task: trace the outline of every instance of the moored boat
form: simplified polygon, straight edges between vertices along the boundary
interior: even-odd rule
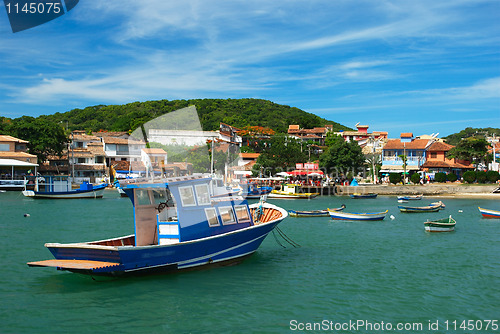
[[[500,211],[478,207],[479,210],[482,215],[483,218],[487,218],[500,219]]]
[[[376,198],[378,194],[374,193],[365,193],[367,194],[354,193],[349,196],[354,199],[363,199],[372,198]]]
[[[433,205],[439,205],[440,210],[444,210],[446,206],[445,205],[442,201],[437,201],[439,202],[434,202],[430,204]]]
[[[454,231],[456,223],[456,222],[452,217],[451,215],[447,218],[431,221],[427,220],[424,224],[425,231],[432,232],[449,232]]]
[[[188,176],[154,181],[130,183],[122,185],[133,205],[135,234],[111,239],[67,244],[49,243],[45,244],[56,259],[28,263],[29,266],[52,267],[82,274],[112,276],[159,273],[216,265],[235,264],[254,253],[268,234],[288,215],[287,211],[272,204],[261,202],[250,205],[242,196],[213,197],[209,189],[210,178]]]
[[[273,189],[272,187],[266,186],[262,186],[260,187],[253,183],[249,183],[247,184],[241,184],[240,186],[242,189],[240,193],[240,195],[248,199],[258,199],[261,197],[260,196],[269,194]]]
[[[288,210],[290,216],[295,217],[318,217],[329,216],[329,211],[341,211],[345,209],[345,205],[340,206],[342,207],[332,209],[328,208],[327,210],[312,210],[308,211],[292,210]]]
[[[279,190],[273,190],[268,194],[268,198],[289,199],[311,199],[317,197],[320,193],[304,193],[300,191],[301,186],[297,184],[282,184]]]
[[[105,183],[96,185],[86,182],[82,183],[79,188],[73,190],[72,185],[67,176],[44,176],[44,177],[35,177],[35,183],[32,191],[26,188],[31,185],[27,181],[25,189],[22,192],[24,196],[34,198],[57,199],[70,199],[93,198],[102,198],[107,184]]]
[[[441,208],[442,202],[437,202],[426,206],[419,207],[405,206],[399,205],[398,207],[401,212],[410,213],[432,212],[438,212]]]
[[[339,211],[329,211],[329,213],[332,219],[337,220],[347,220],[364,221],[379,220],[383,220],[388,212],[388,210],[387,210],[383,212],[369,213],[350,213]]]
[[[407,195],[397,196],[398,200],[402,200],[406,201],[411,200],[421,200],[423,196],[423,195],[419,194],[421,195]]]

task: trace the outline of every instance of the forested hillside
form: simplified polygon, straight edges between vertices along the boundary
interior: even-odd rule
[[[102,130],[115,131],[126,131],[133,130],[141,124],[168,112],[192,105],[196,106],[199,115],[203,130],[217,130],[221,122],[240,128],[247,126],[261,126],[270,128],[277,132],[287,132],[289,124],[297,124],[304,128],[320,127],[326,124],[334,124],[334,130],[348,130],[349,128],[335,122],[326,120],[322,118],[294,107],[277,104],[267,100],[251,99],[195,99],[191,100],[161,100],[131,103],[122,105],[103,105],[87,107],[83,109],[74,109],[67,112],[44,116],[48,120],[52,122],[67,125],[70,130],[78,129],[96,131]]]
[[[490,136],[494,134],[497,136],[500,136],[500,129],[496,128],[473,128],[469,127],[459,132],[452,134],[443,138],[448,144],[453,145],[457,145],[461,139],[470,137],[474,136],[480,138],[485,138],[486,136]]]

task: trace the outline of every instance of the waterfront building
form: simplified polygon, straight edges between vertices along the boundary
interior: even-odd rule
[[[37,164],[37,156],[32,154],[27,153],[28,149],[27,148],[28,141],[20,139],[7,135],[0,135],[0,159],[11,159],[29,163],[33,164]]]
[[[71,142],[67,154],[68,161],[70,169],[69,174],[73,176],[73,181],[77,183],[81,183],[85,181],[93,183],[103,178],[108,173],[105,158],[105,154],[101,138],[93,135],[86,134],[85,131],[79,130],[74,130],[70,138]]]
[[[405,171],[409,173],[419,171],[421,166],[426,162],[426,150],[432,143],[434,139],[415,139],[412,133],[401,133],[400,138],[398,139],[389,139],[383,148],[382,159],[382,167],[380,172],[385,173],[395,172],[398,173]],[[405,168],[402,157],[401,156],[406,156],[406,168]]]
[[[315,142],[318,146],[325,146],[325,139],[328,133],[333,131],[333,125],[326,125],[323,127],[315,127],[311,129],[306,129],[302,128],[298,125],[289,125],[288,131],[288,135],[300,140],[304,142],[309,141]]]
[[[465,171],[469,170],[473,170],[475,168],[467,161],[460,160],[453,158],[447,158],[446,156],[449,150],[450,150],[455,146],[444,143],[440,141],[434,141],[427,149],[427,155],[425,163],[421,167],[422,171],[426,172],[433,180],[435,173],[442,172],[447,174],[451,173],[456,174],[459,180]]]
[[[101,137],[107,166],[115,165],[118,161],[139,162],[141,161],[141,150],[146,148],[146,142],[132,139],[126,132],[100,132],[98,133],[94,133],[94,135]]]
[[[24,188],[24,175],[37,172],[37,156],[27,153],[27,144],[30,142],[7,135],[0,135],[0,189],[13,190],[18,190]]]

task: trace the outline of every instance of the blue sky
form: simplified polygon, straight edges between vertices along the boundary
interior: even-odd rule
[[[37,116],[100,104],[118,104],[156,99],[227,98],[260,98],[296,107],[350,127],[359,122],[370,126],[369,131],[389,131],[389,137],[396,138],[402,132],[412,132],[416,135],[436,133],[445,136],[468,127],[500,127],[500,0],[388,1],[381,0],[271,1],[150,0],[146,1],[114,0],[82,0],[75,8],[62,17],[37,27],[13,34],[3,5],[0,10],[0,115],[13,118],[24,115]]]

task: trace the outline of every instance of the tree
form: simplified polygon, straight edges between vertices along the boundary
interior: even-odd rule
[[[325,139],[325,143],[328,147],[326,151],[320,156],[319,161],[320,167],[325,168],[329,174],[335,171],[339,174],[347,175],[348,171],[355,175],[356,175],[360,168],[364,166],[365,160],[361,147],[355,142],[347,142],[340,136],[330,133],[329,133]]]
[[[67,147],[69,140],[61,124],[52,122],[44,117],[35,118],[27,116],[23,116],[23,117],[16,119],[12,124],[9,132],[14,136],[21,139],[29,141],[28,145],[29,153],[37,155],[39,161],[41,162],[46,161],[48,156],[61,156],[63,152]]]
[[[262,168],[266,168],[266,175],[268,170],[274,173],[280,171],[289,170],[294,168],[296,163],[301,163],[307,161],[307,156],[305,152],[301,152],[301,146],[300,141],[291,137],[284,135],[275,135],[270,140],[265,143],[267,148],[262,152],[253,168],[254,174],[259,174]]]
[[[489,182],[494,183],[498,180],[500,179],[500,175],[499,172],[490,170],[491,171],[487,171],[486,175]]]
[[[447,177],[446,173],[441,172],[437,172],[439,173],[436,173],[434,178],[436,182],[442,183],[447,181]]]
[[[475,181],[476,177],[476,172],[474,171],[466,171],[463,175],[464,182],[465,181],[469,183],[473,183]]]
[[[412,183],[417,184],[420,182],[420,178],[421,178],[419,173],[415,173],[411,175],[410,179]]]
[[[470,161],[476,165],[484,161],[488,161],[489,157],[488,152],[489,143],[485,139],[473,137],[463,139],[453,148],[448,152],[447,157],[450,158],[457,158],[457,159]]]
[[[389,181],[394,184],[396,184],[400,182],[401,180],[401,174],[397,173],[390,173],[389,176]]]

